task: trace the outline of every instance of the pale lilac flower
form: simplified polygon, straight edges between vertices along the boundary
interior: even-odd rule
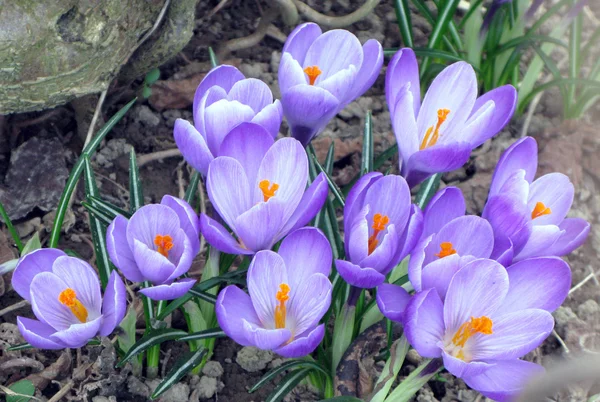
[[[107,248],[111,260],[127,279],[133,282],[150,281],[154,286],[140,289],[141,293],[154,300],[170,300],[182,296],[194,285],[195,280],[191,278],[178,279],[190,269],[193,260],[200,250],[198,217],[192,208],[185,201],[165,194],[160,204],[153,204],[144,206],[134,213],[129,220],[122,216],[117,216],[107,229]]]
[[[126,288],[115,270],[110,275],[103,298],[101,292],[98,275],[89,264],[77,258],[68,256],[59,249],[38,249],[26,255],[20,259],[12,277],[12,286],[18,294],[30,303],[37,320],[21,317],[17,318],[18,327],[25,340],[36,348],[47,349],[79,348],[85,345],[89,340],[97,335],[108,336],[123,319],[126,311]]]
[[[194,125],[183,119],[176,119],[174,133],[175,140],[186,161],[193,167],[205,176],[210,162],[215,158],[221,155],[220,150],[221,144],[229,132],[241,122],[253,122],[262,126],[275,138],[278,134],[282,118],[282,112],[281,103],[276,99],[274,103],[270,88],[263,82],[257,79],[251,78],[246,79],[242,73],[235,67],[227,65],[221,65],[212,69],[201,82],[196,91],[193,106],[193,113]]]
[[[349,31],[338,29],[323,33],[317,24],[305,23],[298,26],[289,36],[284,46],[278,73],[278,77],[283,111],[291,130],[291,134],[305,146],[322,131],[331,119],[348,104],[364,93],[372,86],[380,72],[383,62],[383,51],[381,45],[375,40],[371,39],[362,46],[357,38]]]
[[[249,295],[236,286],[228,286],[219,293],[215,309],[219,325],[227,335],[239,344],[273,351],[285,357],[301,357],[313,352],[323,338],[325,329],[319,322],[330,306],[332,286],[328,278],[331,269],[332,255],[331,247],[323,234],[316,228],[303,228],[294,232],[284,239],[277,253],[269,250],[260,251],[253,258],[248,271],[248,289]]]

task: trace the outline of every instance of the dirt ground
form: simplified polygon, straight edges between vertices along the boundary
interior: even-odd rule
[[[474,152],[470,162],[463,168],[444,176],[443,184],[462,188],[467,200],[469,213],[481,214],[494,167],[501,153],[516,139],[526,134],[537,138],[540,149],[540,174],[556,171],[569,175],[576,188],[575,204],[569,215],[582,217],[592,222],[592,231],[586,244],[567,258],[573,270],[573,289],[566,302],[555,314],[557,331],[542,346],[527,357],[539,363],[572,358],[579,353],[600,353],[600,284],[597,279],[600,244],[600,138],[597,129],[600,118],[600,109],[596,106],[579,122],[563,122],[559,93],[547,92],[531,116],[516,116],[503,132]],[[218,50],[228,41],[253,33],[266,2],[231,0],[220,11],[210,15],[218,0],[198,2],[195,36],[179,55],[160,67],[161,75],[149,100],[139,101],[109,135],[92,161],[103,198],[123,207],[128,203],[128,153],[132,146],[139,156],[175,148],[172,131],[175,118],[192,120],[191,105],[195,88],[209,69],[208,45]],[[82,147],[98,97],[91,96],[51,110],[0,117],[0,195],[24,240],[37,231],[43,243],[48,238],[55,208],[66,178]],[[0,384],[8,384],[33,374],[40,399],[48,400],[62,388],[66,389],[67,400],[119,401],[123,400],[144,401],[157,383],[132,375],[131,368],[114,369],[115,349],[90,346],[74,351],[36,351],[6,352],[5,345],[23,343],[15,324],[17,315],[31,316],[29,305],[7,312],[1,311],[21,301],[10,285],[10,273],[0,278]],[[270,385],[253,394],[246,392],[264,373],[282,362],[277,356],[250,348],[242,348],[229,340],[219,339],[211,362],[201,375],[189,376],[160,399],[166,401],[262,401],[272,389]],[[336,145],[334,177],[339,185],[346,185],[359,170],[363,118],[367,110],[372,110],[375,136],[375,156],[395,143],[384,93],[384,75],[383,71],[374,87],[339,114],[313,143],[322,159],[332,140]],[[275,21],[278,31],[271,32],[258,45],[223,56],[220,62],[237,65],[246,76],[263,79],[278,98],[277,69],[284,38],[291,30],[281,22]],[[140,168],[146,202],[159,202],[163,194],[182,195],[189,177],[189,171],[180,156],[150,160]],[[348,27],[362,42],[374,37],[386,48],[402,46],[392,1],[383,1],[368,18]],[[81,203],[84,188],[81,184],[59,248],[72,250],[92,263],[94,258],[86,211]],[[445,374],[429,383],[416,397],[416,401],[479,401],[484,399],[461,382]],[[105,120],[141,90],[143,76],[131,85],[111,88],[104,104],[101,120]],[[345,15],[363,2],[355,0],[313,0],[306,2],[319,11],[332,15]],[[161,368],[163,374],[187,347],[172,342],[163,344]],[[431,28],[423,18],[415,13],[413,21],[416,46],[426,45]],[[557,397],[557,401],[583,401],[590,397],[586,385],[576,385]],[[299,386],[286,400],[304,401],[317,400],[315,393],[306,386]],[[14,258],[15,252],[5,233],[0,233],[0,262]],[[191,271],[196,277],[205,262],[199,256]],[[174,327],[184,327],[183,317],[176,313],[171,321]],[[419,358],[413,355],[403,373],[407,374]],[[383,366],[381,361],[369,374],[375,377]],[[288,132],[284,122],[280,133]]]

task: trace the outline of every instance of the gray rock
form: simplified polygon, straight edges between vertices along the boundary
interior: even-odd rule
[[[168,390],[163,394],[162,394],[158,400],[160,402],[188,402],[190,393],[190,389],[188,385],[184,383],[176,383]],[[148,380],[147,379],[146,383],[151,390],[155,390],[162,380],[158,379]]]
[[[214,396],[217,391],[218,387],[218,383],[216,379],[208,376],[202,376],[199,383],[196,388],[199,398],[204,399],[208,399]]]
[[[577,307],[577,316],[584,320],[591,316],[600,313],[600,306],[594,299],[590,299]]]
[[[129,153],[132,147],[125,139],[112,139],[107,142],[105,146],[101,148],[99,152],[95,156],[93,160],[97,165],[105,168],[109,168],[113,166],[113,162],[118,158],[124,155]]]
[[[139,105],[141,106],[136,107],[132,115],[143,124],[148,127],[157,127],[160,123],[160,119],[148,106],[144,105]]]
[[[107,396],[96,396],[92,398],[92,402],[117,402],[117,400],[115,396],[105,397]]]
[[[215,377],[219,377],[224,374],[224,370],[220,363],[216,361],[208,361],[205,365],[202,370],[202,373],[206,375],[207,376],[217,378]]]
[[[182,112],[181,110],[175,109],[168,109],[170,110],[165,110],[162,114],[163,118],[165,119],[167,127],[173,127],[176,120],[183,117]]]
[[[562,327],[568,324],[569,322],[578,318],[574,312],[568,307],[561,306],[553,313],[556,323],[557,327]]]
[[[127,386],[128,390],[132,395],[137,396],[141,396],[147,398],[151,395],[149,386],[143,383],[137,376],[132,375],[127,378]]]
[[[248,346],[243,348],[237,353],[236,362],[245,370],[249,372],[254,372],[259,371],[265,369],[267,365],[273,358],[273,353],[270,351],[262,350],[255,347]]]

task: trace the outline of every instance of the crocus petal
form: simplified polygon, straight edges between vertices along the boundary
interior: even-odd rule
[[[56,331],[54,328],[40,321],[22,317],[17,317],[17,323],[19,330],[25,341],[32,345],[34,347],[40,349],[48,349],[50,350],[63,349],[67,346],[63,342],[50,339],[50,338]]]
[[[352,220],[344,223],[348,225],[345,232],[345,243],[348,258],[352,261],[359,262],[364,260],[368,255],[368,247],[369,229],[366,217],[369,213],[370,210],[369,205],[365,205],[362,209],[353,215],[345,215],[345,219]]]
[[[244,105],[250,106],[255,114],[261,111],[265,107],[273,103],[273,97],[270,89],[267,84],[260,80],[253,78],[248,78],[239,81],[234,84],[228,94],[228,99],[231,101],[237,101]]]
[[[410,90],[410,84],[406,84],[406,86],[400,90],[397,96],[395,104],[393,108],[394,112],[391,116],[393,129],[398,146],[401,163],[401,170],[403,175],[406,175],[406,171],[408,167],[408,162],[413,155],[419,151],[418,133],[414,110],[414,100],[412,92]]]
[[[307,85],[307,76],[302,67],[302,66],[291,54],[284,51],[278,68],[278,80],[280,91],[283,95],[290,89],[297,85]]]
[[[513,401],[525,387],[525,386],[531,379],[544,373],[544,368],[537,364],[523,360],[513,359],[507,360],[496,361],[488,369],[478,375],[462,377],[468,386],[476,390],[486,397],[498,402]]]
[[[528,309],[514,312],[493,318],[493,333],[489,335],[478,334],[473,337],[469,350],[474,360],[507,360],[521,357],[538,347],[547,337],[551,333],[554,326],[554,319],[549,312],[537,309]]]
[[[305,281],[295,284],[296,288],[292,288],[290,294],[291,297],[287,303],[287,317],[291,322],[286,324],[286,328],[291,329],[293,333],[297,333],[301,334],[315,327],[329,308],[331,301],[332,285],[327,276],[317,273],[303,280]]]
[[[367,193],[367,189],[383,176],[383,174],[379,172],[369,172],[365,174],[353,185],[346,198],[344,209],[344,231],[347,235],[349,231],[349,226],[355,213],[361,210],[364,206],[364,201]]]
[[[399,238],[394,225],[387,226],[387,232],[383,237],[382,241],[376,247],[373,252],[360,262],[358,263],[363,267],[367,267],[372,268],[385,275],[400,262],[398,258],[399,257],[398,248],[402,245],[398,242]]]
[[[529,203],[529,209],[533,211],[537,202],[542,202],[546,207],[551,209],[551,213],[534,218],[533,221],[534,225],[557,225],[562,222],[570,209],[574,198],[574,186],[566,175],[559,173],[550,173],[539,178],[532,183],[530,188]]]
[[[119,214],[108,227],[106,236],[107,246],[107,250],[111,260],[114,264],[123,274],[127,279],[133,282],[142,282],[144,278],[135,261],[134,257],[127,239],[127,232],[128,220]]]
[[[464,264],[463,258],[470,258],[468,257],[460,257],[459,255],[455,254],[442,258],[441,258],[426,265],[422,270],[422,289],[435,289],[442,300],[445,300],[446,293],[451,280],[454,275]]]
[[[444,334],[443,304],[437,293],[434,289],[430,289],[415,294],[406,307],[404,314],[404,332],[409,342],[417,351],[421,356],[431,358],[440,357],[442,353],[439,343],[443,338]]]
[[[505,267],[511,266],[514,256],[514,247],[512,241],[507,237],[501,234],[495,233],[494,242],[494,248],[492,251],[490,258],[491,259],[495,260]]]
[[[495,312],[502,303],[508,291],[509,283],[508,275],[504,267],[495,261],[484,259],[479,259],[468,264],[454,275],[449,285],[444,305],[444,321],[450,333],[455,333],[462,324],[468,321],[473,317],[489,316]]]
[[[249,296],[236,286],[230,285],[225,288],[219,293],[215,307],[216,316],[220,327],[225,333],[237,343],[244,346],[251,345],[244,330],[244,320],[257,326],[261,325],[259,319],[253,307]]]
[[[475,376],[479,375],[485,372],[493,365],[486,362],[473,361],[468,363],[462,360],[450,355],[444,351],[442,354],[444,366],[450,373],[459,378]]]
[[[181,229],[184,231],[190,241],[194,255],[199,252],[200,244],[199,237],[200,233],[198,216],[191,206],[183,200],[169,195],[164,195],[160,204],[169,206],[178,215]]]
[[[340,101],[327,91],[316,86],[304,85],[297,85],[282,94],[281,101],[284,113],[292,132],[293,137],[300,141],[303,146],[308,145],[312,138],[319,133],[336,114]]]
[[[413,187],[435,173],[448,172],[460,168],[468,161],[472,148],[469,142],[454,142],[447,144],[438,144],[413,154],[407,162],[406,175],[405,173],[406,180],[409,186]]]
[[[346,282],[353,286],[364,288],[372,288],[381,285],[385,279],[385,275],[371,268],[364,268],[347,261],[340,260],[336,260],[335,263],[338,272]]]
[[[348,68],[341,70],[318,83],[320,87],[329,92],[340,101],[340,104],[345,104],[350,103],[352,99],[351,97],[354,83],[356,79],[357,68],[353,65]]]
[[[145,244],[136,239],[134,242],[134,246],[133,251],[136,262],[140,269],[145,279],[157,284],[162,284],[176,269],[175,265],[158,252],[148,248]]]
[[[301,64],[303,64],[306,54],[312,44],[322,33],[321,29],[317,24],[308,22],[310,23],[299,24],[288,37],[283,48],[283,54],[288,53]]]
[[[267,350],[272,350],[281,346],[292,337],[292,333],[287,329],[284,328],[280,329],[268,329],[248,323],[246,320],[243,320],[243,327],[247,338],[250,344],[260,349]]]
[[[12,277],[11,283],[14,290],[24,299],[31,303],[30,288],[33,278],[38,274],[42,272],[51,272],[54,261],[59,257],[67,255],[63,251],[52,248],[34,250],[20,258]]]
[[[275,297],[280,288],[280,284],[287,284],[288,280],[287,273],[284,261],[278,254],[268,250],[257,252],[249,267],[247,276],[248,290],[256,313],[264,327],[272,329],[275,328],[275,311],[278,301]]]
[[[499,160],[493,175],[492,181],[490,187],[490,196],[499,193],[506,180],[516,171],[521,169],[525,171],[525,178],[529,184],[532,182],[535,176],[537,169],[537,142],[531,137],[524,137],[514,143],[504,152]]]
[[[332,249],[327,239],[321,231],[317,228],[307,227],[295,231],[288,235],[282,242],[278,250],[278,254],[283,258],[288,273],[289,283],[290,286],[296,286],[302,283],[306,279],[317,273],[327,276],[330,274],[332,261]]]
[[[408,274],[409,280],[413,286],[414,290],[418,292],[422,290],[422,271],[423,265],[425,261],[426,251],[425,251],[430,245],[434,235],[432,235],[420,241],[414,248],[411,253],[408,263]]]
[[[508,293],[497,314],[503,314],[524,309],[541,309],[551,312],[558,308],[567,297],[571,284],[571,271],[568,264],[560,258],[554,257],[540,257],[520,261],[507,268],[510,284]]]
[[[152,300],[173,300],[178,298],[182,296],[186,293],[193,287],[196,282],[196,280],[192,278],[185,278],[168,285],[161,285],[144,288],[138,291]]]
[[[282,202],[276,199],[272,199],[267,202],[261,202],[237,218],[235,225],[237,234],[242,244],[248,249],[255,251],[271,249],[277,239],[277,235],[281,230],[286,218],[285,213],[287,212],[286,205]]]
[[[519,253],[514,258],[515,262],[524,259],[552,254],[553,246],[564,233],[558,226],[552,225],[534,225],[531,229],[531,233],[528,240]]]
[[[297,336],[290,342],[281,347],[274,350],[275,353],[287,358],[297,358],[305,356],[313,352],[323,339],[325,331],[324,324],[321,324],[314,328],[307,333]]]
[[[231,130],[240,123],[249,121],[256,115],[250,106],[244,105],[237,101],[229,101],[224,99],[218,101],[206,108],[204,116],[205,128],[207,135],[207,144],[213,155],[219,155],[222,141]]]
[[[67,286],[76,292],[77,297],[88,311],[89,316],[89,320],[94,319],[101,314],[102,299],[99,279],[95,270],[86,262],[77,258],[68,256],[61,256],[55,262],[52,270],[55,275],[62,279]]]
[[[68,307],[59,302],[59,294],[69,286],[60,278],[51,272],[43,272],[35,276],[31,284],[31,299],[32,309],[36,317],[42,322],[51,326],[56,330],[63,330],[68,328],[73,324],[80,322]]]
[[[384,56],[381,44],[376,39],[369,39],[363,46],[363,62],[356,76],[356,80],[353,85],[352,91],[346,101],[349,102],[364,94],[374,83],[379,75],[383,64],[383,60]]]
[[[559,224],[560,230],[564,232],[552,248],[552,255],[561,256],[569,254],[580,246],[584,244],[590,231],[591,227],[590,223],[581,218],[568,218]]]
[[[131,249],[133,250],[134,244],[134,240],[141,242],[151,250],[155,250],[156,246],[154,242],[157,235],[169,235],[174,237],[177,231],[180,230],[180,221],[176,212],[168,206],[159,204],[150,204],[143,207],[136,211],[130,219],[127,228],[127,240]],[[143,266],[138,263],[138,268],[143,269]]]
[[[377,288],[376,301],[380,311],[387,318],[394,321],[402,323],[405,309],[411,298],[411,297],[405,289],[400,286],[389,284],[382,284]]]
[[[288,233],[294,230],[305,226],[312,220],[323,206],[327,198],[329,187],[324,173],[320,173],[306,190],[298,206],[292,215],[288,220],[278,235],[278,239],[284,236]]]
[[[401,261],[412,252],[421,237],[421,234],[423,230],[423,214],[417,205],[411,205],[411,212],[408,223],[403,233],[398,240],[401,247],[398,248],[398,255],[396,258],[397,261]]]
[[[275,100],[275,102],[266,106],[258,113],[252,118],[251,122],[258,124],[265,128],[274,140],[276,138],[279,132],[283,116],[283,111],[280,100]]]
[[[204,176],[206,175],[210,162],[215,158],[209,149],[205,139],[187,120],[177,119],[174,126],[174,138],[177,146],[184,158],[190,165]]]
[[[51,336],[51,340],[59,341],[71,348],[78,348],[83,346],[98,333],[102,320],[101,316],[94,320],[83,323],[72,324],[69,328],[56,332]]]
[[[472,110],[471,116],[467,122],[467,131],[474,122],[474,117],[479,113],[481,108],[485,107],[492,101],[494,105],[493,112],[490,117],[485,119],[485,125],[481,126],[478,134],[475,130],[470,133],[471,137],[470,140],[474,147],[477,147],[496,134],[508,123],[512,116],[516,107],[517,95],[515,88],[511,85],[506,85],[494,89],[484,94],[476,100]]]
[[[464,197],[460,189],[455,187],[446,187],[435,194],[428,204],[423,213],[424,225],[422,236],[424,238],[436,233],[445,225],[454,219],[465,215],[466,209],[466,205]]]
[[[503,237],[509,239],[516,253],[521,251],[531,234],[532,228],[530,223],[531,219],[530,217],[531,213],[528,209],[526,204],[520,199],[510,194],[500,194],[490,198],[485,205],[482,215],[492,226],[496,238]]]
[[[225,92],[229,92],[235,83],[244,79],[244,75],[235,67],[230,65],[221,65],[212,69],[204,78],[196,90],[193,103],[194,121],[197,121],[196,115],[200,101],[204,96],[208,89],[216,85],[222,88]]]
[[[236,229],[235,223],[237,218],[251,207],[251,194],[248,179],[241,164],[235,159],[228,157],[219,157],[212,162],[209,168],[207,179],[207,192],[213,206],[224,220],[235,233]]]
[[[242,254],[249,255],[254,253],[253,251],[242,247],[238,241],[218,222],[204,214],[201,214],[200,219],[200,228],[203,235],[208,243],[220,251],[230,254]]]
[[[318,66],[321,72],[314,85],[316,85],[333,75],[339,71],[347,68],[352,65],[359,69],[363,62],[363,49],[358,39],[353,34],[346,30],[335,29],[326,32],[315,39],[308,50],[302,67],[314,66]]]
[[[116,271],[112,271],[106,287],[102,304],[102,317],[103,319],[99,331],[100,336],[107,336],[111,334],[116,326],[120,324],[126,314],[127,304],[127,294],[125,286],[122,280]]]
[[[412,95],[411,99],[413,103],[412,109],[413,113],[412,117],[416,120],[419,111],[420,103],[420,86],[419,71],[416,56],[413,50],[409,48],[402,48],[392,58],[387,67],[385,84],[386,100],[392,116],[396,115],[395,111],[399,93],[401,89],[405,87]]]
[[[411,211],[411,196],[409,187],[403,177],[396,175],[387,175],[378,180],[368,188],[364,203],[370,205],[370,211],[367,217],[367,222],[372,222],[373,216],[378,213],[389,217],[389,226],[393,225],[398,233],[402,233],[407,224],[409,215]]]

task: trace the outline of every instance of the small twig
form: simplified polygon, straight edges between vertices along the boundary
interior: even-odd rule
[[[229,0],[221,0],[206,16],[206,18],[207,20],[211,18],[225,6]]]
[[[16,303],[1,310],[0,311],[0,317],[8,313],[26,306],[29,304],[27,300],[23,300],[21,301]]]
[[[185,190],[183,182],[183,166],[185,162],[186,161],[181,161],[178,165],[176,169],[178,188],[178,195],[180,199],[183,199],[185,195]]]
[[[295,25],[297,22],[299,17],[297,8],[295,4],[290,0],[273,0],[278,5],[283,20],[286,25],[291,26]]]
[[[599,282],[595,273],[590,265],[588,265],[588,269],[593,276],[593,278],[592,278],[596,285],[600,287],[600,282]]]
[[[536,95],[530,104],[527,113],[525,121],[522,128],[521,134],[521,138],[522,138],[528,135],[529,128],[536,108],[541,99],[543,92],[540,92],[540,93]]]
[[[285,43],[287,36],[280,30],[274,25],[272,24],[268,27],[266,35],[267,36],[280,42],[281,43]]]
[[[569,295],[580,288],[587,282],[592,279],[595,278],[596,275],[593,271],[592,273],[588,275],[580,282],[574,286],[569,290]]]
[[[553,330],[552,333],[552,334],[558,341],[564,349],[566,354],[569,354],[570,352],[570,351],[563,339],[560,337],[556,331],[557,330]]]
[[[170,157],[181,156],[181,153],[178,148],[173,148],[175,149],[170,149],[151,153],[138,156],[137,161],[138,167],[141,167],[153,161],[163,159]]]
[[[101,112],[102,106],[105,100],[107,93],[107,89],[101,92],[92,120],[89,127],[83,149],[88,145],[92,138],[97,121]]]
[[[161,369],[161,375],[164,379],[166,373],[167,365],[172,353],[172,349],[170,347],[166,352],[164,357],[163,359],[163,363]]]
[[[15,368],[30,368],[34,369],[38,371],[42,371],[44,369],[44,365],[40,362],[34,359],[26,357],[17,358],[12,360],[7,361],[0,365],[0,371],[4,372],[7,370]]]
[[[367,15],[371,13],[375,7],[379,4],[381,0],[368,0],[359,8],[353,12],[344,16],[333,17],[322,14],[316,11],[306,4],[299,0],[293,0],[294,3],[299,11],[308,19],[320,25],[323,25],[332,28],[342,28],[353,24],[360,20],[364,19]]]
[[[277,9],[270,9],[262,16],[256,31],[248,36],[231,40],[224,43],[220,48],[218,52],[218,59],[222,60],[227,58],[228,55],[232,52],[248,48],[257,45],[265,36],[269,27],[280,11]]]
[[[50,402],[57,402],[70,391],[74,384],[73,380],[69,380],[52,398],[47,401]]]

